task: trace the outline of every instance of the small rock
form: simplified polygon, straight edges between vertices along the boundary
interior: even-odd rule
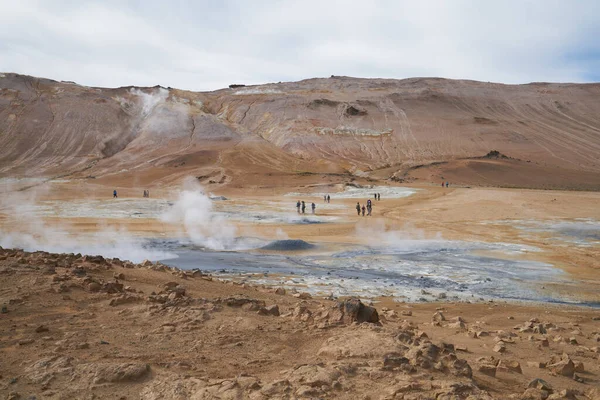
[[[401,313],[402,316],[411,316],[413,315],[411,310],[402,310]]]
[[[41,333],[50,331],[48,327],[44,325],[39,325],[35,330],[36,333]]]
[[[580,383],[585,383],[585,380],[580,376],[576,374],[574,374],[573,377],[574,380]]]
[[[432,318],[432,322],[441,322],[446,320],[444,314],[438,311],[437,312],[433,314]]]
[[[579,361],[574,363],[575,365],[574,369],[576,373],[577,372],[581,372],[579,373],[585,372],[584,366],[583,362],[582,362]]]
[[[533,380],[528,384],[528,388],[534,388],[546,391],[551,391],[553,390],[549,383],[542,379],[538,378],[537,378]]]
[[[122,273],[116,273],[116,271],[113,275],[114,278],[120,280],[125,280],[125,275]]]
[[[91,292],[97,292],[101,290],[102,286],[97,282],[90,282],[87,286],[88,290]]]
[[[546,367],[546,363],[544,362],[531,361],[527,362],[527,364],[529,367],[542,369]]]
[[[30,344],[34,342],[34,339],[21,339],[23,340],[18,341],[18,345],[22,346]]]
[[[570,337],[569,339],[569,343],[573,345],[577,345],[578,343],[575,337]]]
[[[309,293],[303,292],[299,292],[301,293],[297,293],[293,294],[293,298],[294,297],[304,300],[311,299],[312,297]]]
[[[285,295],[286,294],[286,290],[283,288],[280,287],[275,290],[275,294],[281,295]]]
[[[506,351],[506,347],[504,342],[502,341],[500,341],[494,346],[493,351],[499,353],[503,353]]]

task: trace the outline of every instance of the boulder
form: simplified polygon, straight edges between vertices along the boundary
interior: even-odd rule
[[[441,322],[446,320],[444,314],[439,311],[435,312],[432,317],[432,322]]]
[[[556,363],[547,366],[548,369],[555,374],[570,377],[574,376],[575,370],[575,365],[571,359],[565,359],[567,360],[562,360]]]
[[[512,372],[522,374],[521,364],[517,361],[515,361],[501,360],[499,364],[498,363],[498,368],[506,370]]]
[[[525,390],[525,392],[518,398],[521,400],[546,400],[550,394],[546,391],[535,388],[529,388]]]
[[[577,399],[576,395],[574,391],[569,389],[564,389],[551,394],[548,398],[548,400],[575,400]]]
[[[276,289],[274,293],[280,295],[284,295],[286,294],[286,290],[283,288],[280,287]]]
[[[354,298],[338,303],[338,307],[344,314],[344,319],[349,322],[366,323],[379,323],[379,316],[377,310],[373,307],[364,304],[359,300],[361,299]]]

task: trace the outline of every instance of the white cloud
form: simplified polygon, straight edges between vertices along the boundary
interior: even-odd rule
[[[52,1],[0,0],[0,71],[23,73],[97,86],[161,85],[196,90],[218,89],[232,83],[258,83],[334,75],[398,78],[417,76],[435,76],[515,83],[534,81],[588,81],[600,78],[597,71],[600,55],[600,3],[594,0],[572,2],[536,0],[484,2],[475,0],[433,1],[387,1],[323,0],[193,2],[177,1],[167,3],[156,0],[143,2],[58,0]]]

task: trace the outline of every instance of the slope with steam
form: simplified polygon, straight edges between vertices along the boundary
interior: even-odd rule
[[[388,176],[416,165],[479,156],[495,149],[513,157],[531,161],[547,167],[598,174],[600,147],[600,84],[546,84],[510,85],[428,78],[392,80],[337,77],[238,88],[202,93],[160,88],[94,88],[13,74],[0,74],[0,175],[5,176],[59,176],[72,174],[101,176],[126,171],[141,171],[153,168],[162,177],[179,176],[184,171],[217,183],[225,183],[249,173],[268,170],[284,172],[313,171],[377,176],[379,170]]]

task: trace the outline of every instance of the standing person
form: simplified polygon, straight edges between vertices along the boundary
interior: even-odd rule
[[[363,218],[365,215],[365,211],[366,209],[364,205],[362,207],[362,214]]]
[[[298,200],[296,204],[298,214],[299,213],[300,213],[301,202]]]
[[[315,213],[316,206],[314,202],[311,204],[312,212],[312,214],[316,214]]]
[[[375,192],[374,197],[374,199],[377,200],[377,195]]]
[[[447,180],[446,182],[446,188],[450,187],[449,186],[449,182]]]
[[[372,204],[369,204],[367,207],[367,216],[371,216],[372,208]]]
[[[117,190],[113,190],[113,198],[117,198],[118,197],[117,192]]]
[[[324,195],[324,202],[327,202],[327,195]]]
[[[146,190],[146,197],[149,198],[149,190]]]
[[[444,182],[441,183],[442,189],[444,186]]]
[[[377,194],[378,200],[379,202],[380,200],[380,193]]]
[[[306,209],[305,201],[302,201],[301,207],[302,209],[302,214],[305,214],[305,207]]]
[[[360,216],[361,209],[360,204],[361,203],[357,202],[356,208],[358,216]]]
[[[330,197],[331,196],[327,195],[327,203],[330,203]]]

